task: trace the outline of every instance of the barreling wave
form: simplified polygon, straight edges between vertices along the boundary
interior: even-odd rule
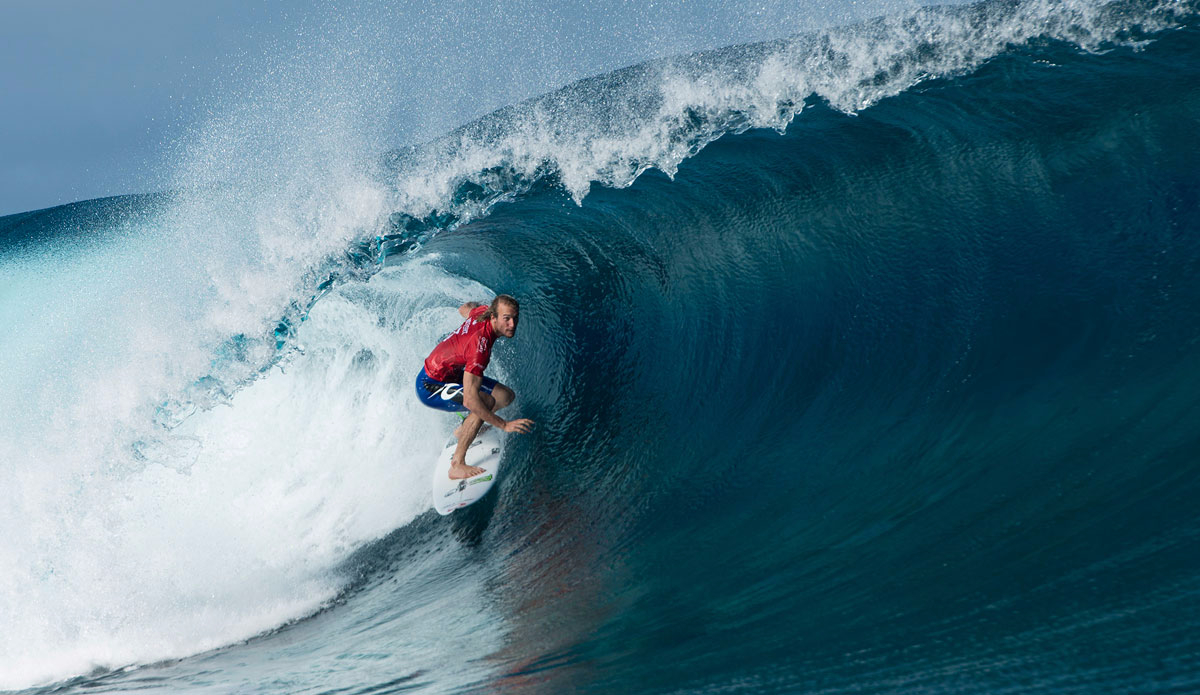
[[[1032,42],[1059,41],[1090,53],[1139,44],[1195,14],[1194,3],[1172,1],[1144,3],[1007,2],[930,8],[783,40],[734,47],[652,62],[584,80],[552,93],[494,113],[427,144],[391,152],[372,176],[378,184],[339,171],[335,179],[351,185],[334,196],[367,199],[366,214],[344,220],[346,204],[337,200],[328,218],[327,180],[302,203],[310,209],[297,221],[270,210],[271,222],[260,262],[274,262],[289,238],[276,238],[279,224],[342,228],[316,244],[304,239],[299,253],[291,250],[278,280],[251,295],[260,312],[256,323],[215,342],[213,370],[164,398],[155,419],[169,429],[200,407],[219,402],[287,355],[295,328],[316,301],[341,281],[368,278],[385,256],[414,251],[438,233],[486,215],[495,203],[510,202],[539,187],[561,187],[578,205],[594,184],[623,189],[651,168],[673,176],[680,163],[723,135],[764,127],[782,132],[801,111],[820,103],[851,114],[930,79],[964,74],[1003,52]],[[235,204],[222,195],[176,203],[170,224],[183,230]],[[225,303],[247,284],[244,274],[226,283],[239,285],[223,291]],[[216,140],[222,152],[240,141],[224,135]],[[321,160],[321,168],[336,170],[344,167]],[[254,314],[249,306],[241,306],[238,315]],[[214,155],[205,151],[198,159],[207,163]],[[251,187],[248,195],[260,197],[259,187]],[[295,205],[289,194],[281,203]]]
[[[1195,3],[1031,3],[928,8],[849,27],[629,67],[499,111],[432,142],[383,156],[320,117],[346,100],[330,98],[282,125],[267,154],[195,174],[246,141],[220,131],[195,145],[173,194],[77,204],[3,219],[5,354],[1,485],[15,500],[0,510],[1,526],[26,530],[1,548],[0,689],[80,677],[70,688],[404,689],[569,692],[1023,691],[1180,689],[1196,684],[1195,605],[1197,357],[1197,76],[1200,72]],[[497,350],[496,367],[540,432],[512,442],[500,491],[486,504],[439,524],[427,516],[427,462],[449,425],[410,398],[412,373],[431,345],[457,322],[448,307],[501,290],[521,296],[525,313],[518,340]],[[280,683],[276,664],[299,659],[294,682]],[[263,126],[277,110],[221,127]]]

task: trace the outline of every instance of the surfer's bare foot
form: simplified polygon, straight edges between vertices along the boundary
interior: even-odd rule
[[[472,466],[468,466],[462,463],[452,461],[450,467],[449,476],[450,480],[465,479],[484,472],[483,468]]]

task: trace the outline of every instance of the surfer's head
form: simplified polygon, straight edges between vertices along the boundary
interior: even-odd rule
[[[519,318],[519,302],[511,296],[506,294],[498,294],[487,310],[478,319],[491,321],[494,332],[498,335],[510,338],[514,337]]]

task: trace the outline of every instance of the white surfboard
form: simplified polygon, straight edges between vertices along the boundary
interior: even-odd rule
[[[447,515],[457,509],[470,505],[483,497],[496,481],[503,449],[502,433],[485,424],[468,449],[465,457],[467,465],[481,467],[483,472],[467,479],[453,480],[449,478],[450,461],[458,443],[452,435],[436,462],[432,483],[432,496],[435,509],[440,515]]]

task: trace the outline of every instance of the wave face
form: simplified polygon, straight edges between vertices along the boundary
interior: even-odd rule
[[[334,161],[302,186],[290,180],[268,197],[233,183],[73,205],[0,219],[3,347],[0,525],[11,530],[0,550],[0,691],[109,692],[155,689],[203,692],[1183,692],[1200,688],[1200,468],[1200,23],[1193,3],[1000,4],[913,12],[868,24],[627,68],[524,103],[366,167]],[[413,402],[410,380],[433,343],[457,325],[456,304],[497,292],[520,297],[524,315],[516,340],[500,342],[492,370],[519,393],[515,410],[539,423],[533,435],[510,438],[498,493],[445,519],[427,503],[429,465],[453,423]],[[235,221],[204,237],[193,230],[228,211]]]

